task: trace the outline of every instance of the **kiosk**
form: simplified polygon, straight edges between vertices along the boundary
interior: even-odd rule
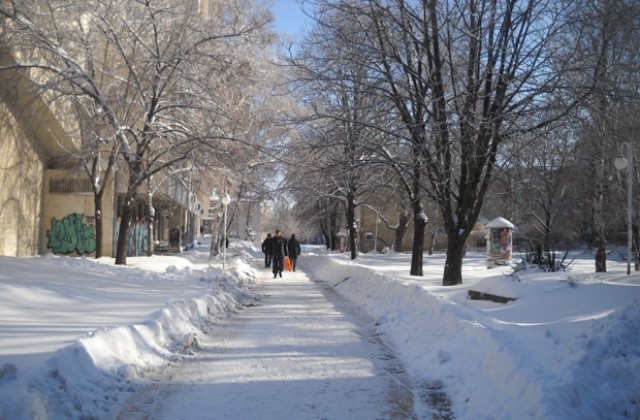
[[[348,236],[346,231],[342,229],[337,233],[336,238],[337,236],[337,241],[338,249],[340,253],[344,253],[346,251],[347,245],[347,238]]]
[[[487,232],[487,268],[493,268],[499,266],[504,266],[509,265],[512,259],[512,234],[514,226],[511,222],[501,217],[499,217],[486,224]]]

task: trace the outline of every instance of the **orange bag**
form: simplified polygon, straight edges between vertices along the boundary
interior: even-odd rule
[[[285,271],[292,271],[292,265],[291,260],[287,255],[284,259],[284,267]]]

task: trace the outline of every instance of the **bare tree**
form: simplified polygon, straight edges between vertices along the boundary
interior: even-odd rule
[[[580,171],[588,167],[593,174],[588,183],[579,184],[589,202],[584,205],[592,210],[584,225],[588,243],[595,248],[595,272],[606,272],[608,215],[612,214],[610,180],[614,175],[613,161],[618,153],[618,146],[625,141],[634,146],[634,140],[626,136],[635,129],[627,116],[630,110],[637,109],[640,98],[637,90],[640,65],[639,46],[640,5],[636,1],[620,0],[596,0],[573,4],[571,12],[575,17],[572,34],[578,41],[577,57],[588,64],[596,75],[594,94],[581,103],[580,109],[574,116],[572,124],[578,137]],[[585,76],[577,75],[574,84],[584,83]]]
[[[82,142],[79,159],[85,172],[91,181],[94,198],[94,211],[96,235],[96,243],[95,258],[100,258],[103,254],[102,246],[103,230],[103,197],[110,180],[116,167],[120,144],[104,137],[104,133],[109,131],[99,112],[87,112],[82,101],[75,101],[76,107],[83,106],[75,113],[80,126]],[[70,151],[69,156],[76,157],[76,153]]]
[[[538,111],[561,101],[566,86],[561,83],[568,72],[575,69],[575,62],[556,51],[554,42],[566,31],[565,9],[552,1],[514,1],[470,0],[455,2],[416,2],[401,0],[361,0],[363,1],[321,2],[323,6],[340,8],[345,13],[351,13],[359,27],[351,32],[359,35],[352,39],[369,47],[369,67],[384,84],[376,91],[379,97],[394,106],[402,127],[398,132],[411,148],[411,160],[404,165],[412,169],[414,190],[422,191],[439,205],[448,241],[443,285],[454,285],[462,282],[462,261],[466,241],[479,216],[502,142],[547,125],[563,114],[560,108],[548,118]],[[421,248],[415,245],[411,274],[420,275]],[[413,195],[414,216],[422,213],[420,196]],[[572,104],[563,104],[565,110]]]
[[[245,0],[221,3],[206,16],[201,15],[198,3],[173,0],[150,2],[134,2],[115,0],[107,2],[71,2],[50,0],[37,3],[26,0],[20,2],[4,3],[0,8],[3,24],[15,34],[12,40],[24,40],[15,47],[33,46],[38,50],[18,66],[37,70],[43,86],[69,98],[80,98],[88,115],[100,115],[108,130],[107,136],[97,136],[98,141],[106,139],[117,144],[105,149],[121,156],[119,164],[126,169],[127,187],[119,230],[116,257],[116,264],[126,264],[127,232],[138,190],[152,175],[180,166],[180,162],[188,159],[197,160],[210,149],[211,144],[222,139],[230,139],[229,122],[243,87],[251,83],[252,59],[242,54],[243,46],[268,43],[268,33],[263,29],[270,15],[251,11]]]
[[[380,103],[372,91],[378,82],[371,75],[368,65],[369,56],[356,32],[358,28],[357,17],[329,5],[323,5],[318,11],[319,15],[317,27],[304,41],[298,53],[288,61],[295,72],[295,81],[305,95],[304,99],[310,106],[310,115],[304,121],[306,127],[302,135],[303,151],[312,160],[310,165],[323,174],[317,178],[318,183],[313,187],[315,194],[336,200],[343,206],[346,222],[342,227],[348,231],[349,247],[352,260],[357,257],[358,222],[356,218],[356,208],[367,201],[367,197],[388,184],[387,169],[381,166],[377,150],[380,146],[381,131],[372,128],[373,122],[382,120],[388,108],[384,103]]]
[[[517,201],[517,223],[519,227],[518,236],[526,238],[534,245],[540,245],[544,253],[550,254],[561,241],[565,244],[570,243],[573,235],[573,206],[568,204],[576,200],[576,193],[571,174],[575,164],[575,142],[569,141],[569,132],[555,127],[551,132],[539,132],[534,140],[525,135],[505,145],[505,151],[512,150],[513,154],[503,153],[509,158],[504,161],[503,180],[516,187]],[[557,226],[560,221],[564,226]],[[555,230],[559,233],[554,235]]]

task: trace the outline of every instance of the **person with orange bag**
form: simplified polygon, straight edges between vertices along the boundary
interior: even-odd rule
[[[296,238],[295,234],[292,234],[289,240],[287,245],[288,251],[288,256],[291,262],[292,271],[296,272],[296,266],[297,258],[301,253],[301,249],[299,241]]]
[[[282,278],[282,272],[284,269],[284,259],[288,254],[287,245],[287,241],[281,234],[281,230],[276,230],[274,235],[271,240],[272,260],[273,267],[272,269],[275,279],[278,275]]]

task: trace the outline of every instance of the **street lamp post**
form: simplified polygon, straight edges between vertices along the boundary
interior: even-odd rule
[[[633,151],[630,144],[627,141],[621,144],[626,150],[626,157],[618,157],[614,162],[616,169],[620,171],[627,169],[627,179],[628,183],[627,194],[628,201],[627,216],[627,271],[627,275],[630,275],[631,270],[632,246],[632,228],[633,206],[632,184],[633,178],[633,170],[634,166],[633,159]]]
[[[228,193],[225,193],[221,201],[223,205],[224,209],[223,218],[223,239],[222,243],[223,249],[223,272],[226,273],[226,254],[227,232],[227,209],[229,202],[230,204],[231,199]]]

